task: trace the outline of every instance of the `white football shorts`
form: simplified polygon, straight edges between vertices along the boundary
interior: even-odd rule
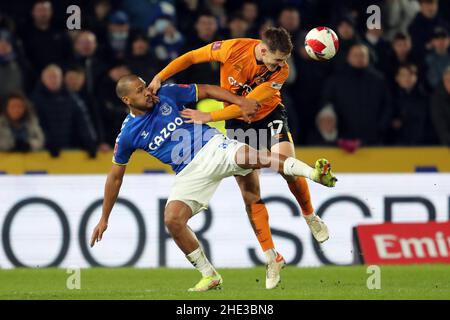
[[[244,169],[236,165],[235,156],[239,148],[246,145],[236,140],[232,140],[221,134],[217,134],[201,148],[194,158],[182,171],[177,174],[166,205],[171,201],[178,200],[187,204],[192,210],[193,215],[203,210],[208,208],[208,204],[213,195],[223,178],[238,175],[245,176],[253,170],[251,169]]]

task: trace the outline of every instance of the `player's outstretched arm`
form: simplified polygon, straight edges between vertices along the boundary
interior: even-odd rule
[[[126,167],[125,165],[121,165],[113,164],[110,173],[109,173],[105,184],[103,206],[102,211],[102,215],[99,222],[96,227],[95,227],[91,237],[90,246],[93,247],[95,243],[101,240],[104,232],[106,231],[108,224],[108,220],[113,207],[117,199],[119,193]]]
[[[162,70],[153,78],[148,87],[153,94],[156,94],[160,87],[162,82],[195,64],[213,61],[214,57],[211,56],[210,52],[211,48],[209,47],[212,45],[208,45],[201,48],[194,50],[188,52],[178,57],[172,61]]]
[[[252,116],[258,111],[259,105],[257,101],[253,99],[248,99],[241,96],[237,96],[222,88],[217,86],[211,85],[197,85],[198,89],[198,99],[211,98],[218,100],[223,101],[230,103],[247,111],[245,115],[239,110],[239,116],[244,116],[245,121],[249,121],[251,116]],[[207,113],[196,110],[188,109],[184,109],[181,113],[184,117],[189,118],[188,123],[197,122],[205,123],[213,120],[212,119],[211,113]]]

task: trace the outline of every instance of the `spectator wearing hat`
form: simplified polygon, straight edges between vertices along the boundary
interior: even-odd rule
[[[431,111],[433,124],[440,142],[444,146],[450,147],[450,67],[447,67],[444,72],[442,78],[442,83],[438,87],[432,97],[431,102]]]
[[[431,41],[433,32],[436,27],[441,26],[448,30],[448,23],[439,16],[439,0],[419,0],[420,6],[420,13],[419,11],[409,27],[409,34],[411,35],[414,55],[418,57],[424,57],[426,53],[431,47]]]
[[[6,102],[0,114],[0,151],[20,151],[24,152],[29,151],[36,151],[42,149],[44,145],[44,135],[39,123],[38,119],[28,99],[22,93],[10,93],[6,99]]]
[[[307,139],[309,145],[320,146],[335,146],[337,142],[338,135],[337,122],[337,116],[334,110],[331,105],[327,105],[318,113],[315,119],[314,123],[315,125],[311,132],[308,135]]]
[[[23,79],[22,68],[17,59],[17,56],[13,46],[10,32],[6,30],[0,30],[0,97],[5,96],[13,92],[22,91],[23,89]]]
[[[159,60],[166,64],[180,55],[185,44],[185,39],[183,35],[178,31],[172,19],[168,16],[162,16],[156,20],[154,24],[149,28],[148,34],[151,40],[151,45],[154,49],[156,55]]]
[[[124,11],[114,11],[110,16],[108,20],[107,31],[108,29],[107,40],[107,55],[113,59],[124,59],[128,48],[128,44],[130,33],[130,26],[128,16]]]
[[[440,27],[436,27],[433,33],[431,44],[432,50],[425,58],[427,70],[427,77],[428,83],[433,90],[441,83],[443,71],[450,65],[450,56],[449,52],[450,42],[450,38],[448,33],[446,29]]]

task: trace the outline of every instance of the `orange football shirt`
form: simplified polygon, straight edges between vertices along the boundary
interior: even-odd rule
[[[265,117],[281,103],[281,95],[279,91],[289,75],[289,68],[287,64],[271,73],[264,64],[257,62],[255,54],[255,48],[261,40],[241,38],[214,42],[203,47],[189,52],[172,61],[168,66],[161,71],[158,75],[163,81],[193,64],[213,61],[217,61],[221,63],[220,74],[220,83],[221,87],[233,93],[257,100],[261,107],[251,121],[256,121]],[[242,116],[239,106],[231,105],[221,110],[215,111],[211,114],[214,120],[226,120]]]

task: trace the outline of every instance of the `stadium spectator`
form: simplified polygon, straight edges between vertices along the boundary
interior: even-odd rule
[[[190,38],[193,34],[192,26],[195,24],[197,14],[201,5],[201,0],[180,0],[175,2],[176,8],[177,17],[178,19],[176,20],[179,31],[186,37]]]
[[[320,109],[323,86],[316,84],[324,84],[327,78],[332,73],[333,61],[324,61],[320,62],[314,61],[309,57],[303,44],[307,32],[303,32],[302,36],[298,38],[297,44],[295,47],[298,57],[296,61],[298,76],[294,86],[294,98],[299,120],[298,136],[295,142],[303,145],[318,139],[308,137],[311,133],[317,137],[316,126],[316,117]]]
[[[187,40],[184,48],[181,52],[187,52],[204,46],[219,39],[217,34],[218,26],[217,20],[211,12],[204,11],[199,14],[195,25],[196,35],[192,38]],[[186,70],[176,77],[176,82],[181,83],[217,84],[219,84],[219,62],[208,62],[210,63],[195,64],[190,67],[188,73]]]
[[[317,115],[315,121],[315,125],[314,129],[308,136],[308,144],[318,146],[335,146],[337,141],[338,134],[337,125],[337,117],[335,112],[331,105],[327,105]]]
[[[134,30],[146,31],[159,17],[164,16],[169,16],[174,17],[176,12],[175,11],[175,5],[174,7],[175,0],[159,0],[155,1],[143,0],[121,0],[121,6],[124,11],[128,14],[130,20],[131,28]]]
[[[429,106],[428,99],[424,90],[418,82],[418,67],[412,64],[406,64],[399,67],[396,77],[397,89],[393,98],[393,117],[387,143],[397,145],[420,145],[425,142],[426,130],[430,130],[427,126],[427,121],[429,118]]]
[[[161,61],[159,60],[151,49],[149,41],[146,35],[142,34],[135,35],[131,44],[131,52],[126,60],[126,64],[133,74],[136,74],[140,77],[147,80],[153,78],[156,74],[163,66]]]
[[[52,156],[59,156],[62,149],[82,148],[86,150],[91,157],[95,156],[96,150],[96,144],[95,137],[92,135],[93,129],[89,128],[90,124],[86,122],[86,120],[81,111],[76,104],[63,87],[63,76],[61,68],[53,64],[48,66],[42,71],[41,80],[38,84],[32,96],[32,100],[36,108],[46,139],[46,147],[50,152]]]
[[[0,97],[5,96],[13,92],[23,90],[23,78],[21,65],[18,62],[16,53],[13,47],[11,36],[10,32],[4,29],[0,31]]]
[[[42,149],[44,145],[44,135],[38,120],[30,103],[26,97],[20,93],[10,93],[6,99],[5,105],[2,109],[0,116],[0,151],[19,151],[23,152],[32,151],[36,151]]]
[[[432,97],[431,104],[432,121],[440,142],[442,145],[450,147],[450,67],[447,67],[443,74],[442,79],[442,83],[437,89]]]
[[[131,74],[131,72],[124,61],[117,60],[112,63],[105,77],[101,81],[98,91],[99,107],[102,123],[105,123],[103,141],[111,147],[113,147],[115,143],[115,139],[120,130],[123,121],[127,114],[127,109],[116,96],[115,91],[115,87],[118,80],[122,77]]]
[[[70,39],[66,33],[57,30],[52,24],[53,11],[51,1],[47,0],[39,0],[33,5],[32,12],[32,24],[24,26],[20,33],[21,37],[23,41],[26,54],[38,74],[46,66],[51,63],[63,64],[71,57],[72,49]]]
[[[98,83],[100,79],[106,71],[107,67],[102,57],[97,54],[98,43],[95,34],[90,31],[82,31],[74,38],[74,58],[71,63],[71,65],[81,65],[85,69],[86,75],[86,85],[87,93],[92,97],[94,97]]]
[[[182,51],[185,41],[184,37],[176,28],[173,21],[168,16],[164,16],[157,19],[154,24],[150,27],[148,33],[151,39],[151,44],[155,49],[155,53],[158,59],[164,63],[168,63],[172,60],[176,58]]]
[[[426,53],[431,47],[430,39],[432,38],[433,31],[436,27],[440,26],[444,27],[448,30],[448,23],[439,16],[439,4],[438,0],[419,0],[420,6],[420,12],[418,13],[409,27],[409,32],[411,36],[412,40],[413,47],[413,51],[417,57],[424,57]]]
[[[124,59],[128,45],[130,30],[129,20],[127,14],[122,11],[115,11],[109,16],[108,20],[107,31],[108,29],[107,38],[107,49],[108,57],[115,59]]]
[[[407,34],[403,33],[397,33],[392,41],[391,46],[392,49],[388,51],[388,56],[387,61],[385,65],[381,66],[381,71],[383,71],[386,79],[387,80],[392,91],[394,91],[396,87],[396,80],[395,80],[397,72],[400,66],[404,64],[414,64],[418,67],[419,77],[419,81],[421,82],[422,67],[419,63],[418,59],[413,56],[411,38]]]
[[[86,77],[85,70],[80,66],[74,65],[66,68],[64,75],[64,82],[66,90],[81,112],[85,120],[85,122],[89,124],[86,130],[94,130],[89,134],[95,138],[96,142],[102,142],[103,135],[103,126],[96,102],[95,100],[90,99],[86,91],[86,85],[85,87]],[[99,150],[109,150],[109,146],[105,143],[100,143]]]
[[[204,0],[205,5],[208,11],[210,11],[216,18],[218,23],[218,27],[221,31],[222,30],[226,28],[227,20],[227,16],[225,6],[226,0]]]
[[[112,9],[111,4],[109,0],[95,0],[93,7],[93,14],[86,17],[86,29],[91,31],[97,36],[98,42],[101,46],[106,46],[107,41],[108,27],[108,17]]]
[[[244,18],[248,25],[248,31],[249,37],[254,38],[258,38],[259,36],[258,30],[260,25],[259,20],[260,20],[259,15],[259,9],[258,4],[256,1],[252,0],[245,0],[242,4],[240,11],[242,13],[242,17]]]
[[[388,58],[388,53],[391,46],[389,42],[384,38],[383,29],[379,29],[375,28],[376,29],[368,29],[365,33],[363,38],[363,42],[367,45],[370,50],[370,60],[372,65],[378,70],[382,70],[383,66],[385,66],[387,62]]]
[[[418,0],[391,0],[385,2],[383,13],[385,18],[384,23],[386,31],[385,34],[387,39],[393,40],[396,34],[401,33],[405,34],[408,30],[408,27],[411,23],[417,14],[420,10],[420,6]]]
[[[300,13],[296,6],[288,6],[283,8],[280,13],[278,18],[278,22],[279,26],[284,28],[290,33],[293,43],[297,43],[297,37],[299,36],[301,23]]]
[[[225,38],[231,39],[232,38],[245,38],[249,37],[248,30],[248,22],[243,18],[241,14],[235,14],[229,19],[227,32],[225,34]]]
[[[357,33],[355,29],[356,23],[353,17],[349,15],[344,15],[338,20],[337,27],[336,31],[339,38],[339,54],[332,59],[336,69],[343,68],[346,63],[346,58],[351,47],[356,43],[360,42],[360,38]]]
[[[368,49],[365,45],[357,44],[351,47],[347,57],[347,63],[342,70],[333,75],[327,80],[323,93],[322,107],[331,105],[337,115],[339,138],[350,140],[359,139],[363,145],[381,145],[391,118],[391,101],[385,80],[382,75],[372,68],[369,64],[369,53]]]
[[[448,33],[446,29],[437,26],[433,33],[431,44],[433,51],[426,56],[427,78],[429,86],[434,89],[441,83],[443,71],[450,65],[450,55],[448,50],[450,46],[450,38]]]

